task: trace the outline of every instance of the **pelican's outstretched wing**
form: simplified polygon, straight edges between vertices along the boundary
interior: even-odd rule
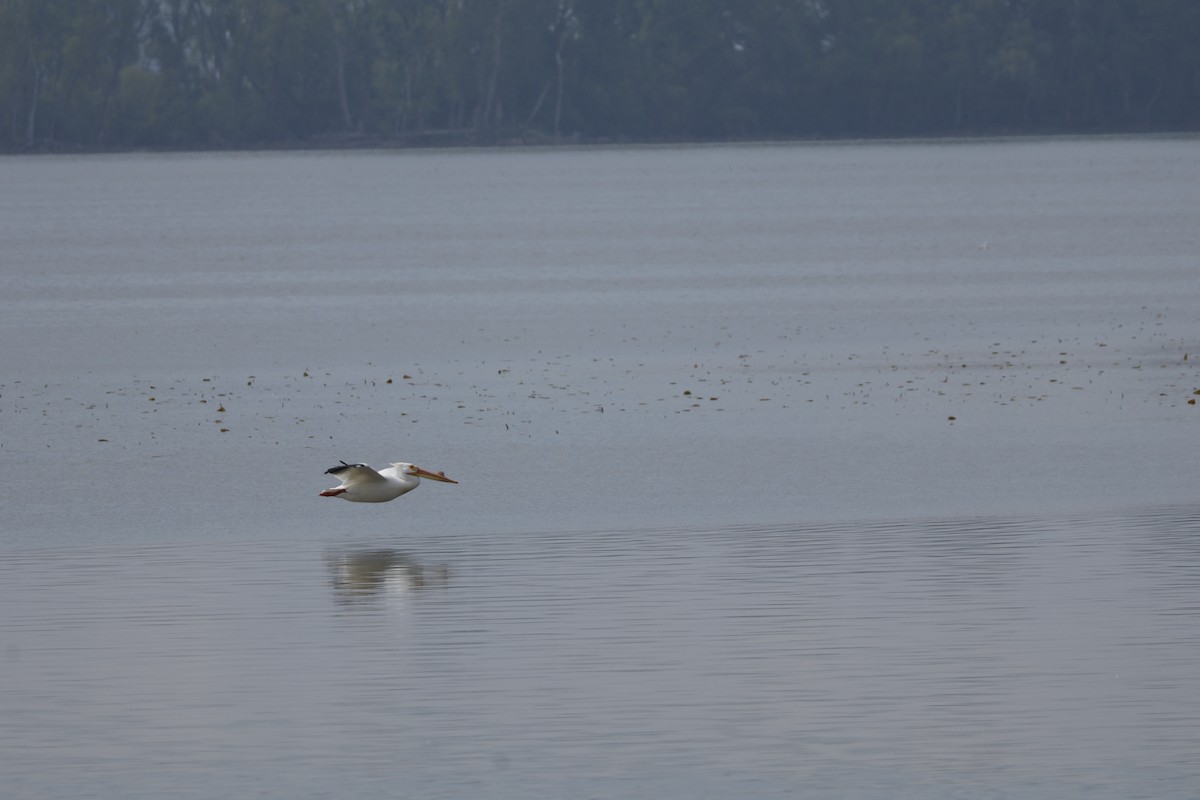
[[[343,485],[358,484],[366,484],[378,482],[383,483],[387,480],[370,466],[363,464],[352,464],[342,461],[340,465],[327,470],[325,474],[332,474],[339,478]]]

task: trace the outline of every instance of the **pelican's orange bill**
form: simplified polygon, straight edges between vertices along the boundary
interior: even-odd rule
[[[413,465],[414,474],[422,478],[443,482],[457,484],[458,482],[446,476],[441,472],[433,473]]]

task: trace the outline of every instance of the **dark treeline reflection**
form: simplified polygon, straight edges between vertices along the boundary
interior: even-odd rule
[[[852,136],[1057,131],[1195,129],[1200,119],[1200,6],[1195,0],[0,0],[0,147],[11,150],[106,147],[200,147],[347,139],[446,142],[561,139]]]

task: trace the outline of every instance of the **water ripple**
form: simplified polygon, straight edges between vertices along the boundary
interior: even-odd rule
[[[415,536],[398,543],[348,539],[308,544],[276,539],[236,544],[22,549],[0,552],[0,602],[4,604],[0,752],[22,797],[152,797],[174,786],[185,797],[254,785],[293,796],[388,793],[396,780],[428,796],[625,796],[631,784],[698,798],[732,791],[783,797],[797,786],[826,786],[828,796],[1005,796],[1053,785],[1052,796],[1132,795],[1152,775],[1160,797],[1183,797],[1200,776],[1192,758],[1200,743],[1200,691],[1194,667],[1200,652],[1200,508],[1175,507],[1104,517],[909,520],[852,524]],[[159,765],[154,774],[131,777],[147,762]]]

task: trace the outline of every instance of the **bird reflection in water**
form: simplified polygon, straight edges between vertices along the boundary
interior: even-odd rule
[[[372,549],[336,552],[326,555],[325,560],[335,595],[340,602],[351,603],[382,597],[400,599],[412,592],[448,586],[451,572],[447,564],[426,567],[409,555],[395,549]]]

